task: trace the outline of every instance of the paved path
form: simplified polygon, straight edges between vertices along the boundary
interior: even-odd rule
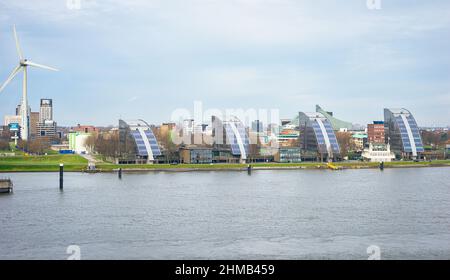
[[[104,162],[100,160],[95,158],[93,155],[89,154],[80,154],[80,156],[81,156],[88,160],[88,164],[91,165],[96,165],[96,163],[100,163]]]

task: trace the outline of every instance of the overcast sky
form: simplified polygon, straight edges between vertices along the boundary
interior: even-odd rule
[[[33,111],[37,111],[40,97],[54,98],[55,119],[61,125],[91,124],[100,125],[117,124],[120,117],[127,119],[142,118],[154,124],[169,120],[173,111],[178,108],[193,110],[193,101],[203,101],[203,108],[241,108],[245,109],[278,108],[282,118],[292,117],[299,111],[314,111],[316,103],[334,113],[337,118],[363,124],[383,118],[383,107],[404,107],[411,110],[420,126],[450,125],[450,1],[381,0],[381,9],[368,9],[366,0],[316,0],[312,1],[288,0],[146,0],[123,1],[80,0],[80,10],[76,5],[68,5],[67,0],[16,0],[12,1],[0,0],[0,84],[4,81],[18,62],[11,25],[16,25],[23,52],[30,60],[59,68],[60,73],[30,68],[28,81],[30,102]],[[13,113],[21,95],[21,74],[0,95],[0,116]]]

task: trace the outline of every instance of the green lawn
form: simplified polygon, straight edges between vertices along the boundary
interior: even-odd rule
[[[59,164],[63,163],[66,171],[80,171],[86,168],[88,161],[82,157],[77,155],[64,155],[56,154],[58,155],[34,156],[23,156],[25,155],[10,157],[0,157],[0,171],[6,172],[9,171],[55,171],[59,170]]]

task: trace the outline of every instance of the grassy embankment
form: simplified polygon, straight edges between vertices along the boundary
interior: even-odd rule
[[[30,156],[21,155],[10,157],[0,157],[0,172],[50,172],[59,170],[59,164],[63,162],[65,171],[81,171],[86,170],[87,164],[87,160],[80,156],[76,155],[60,155]],[[112,171],[121,168],[125,170],[184,170],[209,170],[213,169],[218,170],[230,170],[245,169],[248,164],[180,164],[176,165],[164,164],[142,165],[121,165],[106,163],[99,163],[96,168],[100,171]],[[257,169],[275,169],[304,168],[309,169],[326,168],[326,164],[313,162],[305,162],[301,163],[253,163],[252,166]],[[385,163],[385,168],[396,167],[420,167],[443,166],[450,166],[450,160],[440,160],[442,161],[422,162],[403,161],[389,162]],[[377,168],[379,163],[357,162],[340,162],[333,165],[343,168]]]
[[[85,169],[87,165],[88,161],[82,157],[77,155],[61,155],[32,156],[21,155],[9,157],[0,157],[0,172],[13,172],[24,171],[35,172],[58,171],[60,162],[64,164],[64,170],[69,171],[81,171]]]

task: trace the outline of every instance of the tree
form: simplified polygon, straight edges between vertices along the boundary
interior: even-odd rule
[[[48,150],[50,146],[48,142],[40,140],[41,139],[37,139],[35,140],[28,140],[30,141],[19,140],[17,145],[19,149],[26,152],[34,154],[44,154],[46,150]]]
[[[424,131],[421,132],[424,145],[428,146],[432,146],[434,149],[438,147],[440,145],[441,141],[441,135],[439,132],[429,131],[424,130]]]
[[[50,145],[46,142],[45,142],[38,139],[36,140],[29,141],[27,151],[34,154],[44,154],[47,149],[49,149]]]
[[[119,157],[122,152],[119,147],[119,137],[118,133],[112,133],[114,134],[106,133],[101,133],[97,138],[89,139],[91,140],[88,139],[89,146],[92,146],[94,150],[95,151],[99,154],[105,157],[110,157],[115,158]]]
[[[91,151],[95,151],[96,140],[96,136],[95,135],[91,135],[86,139],[85,144],[86,146],[88,151],[91,152]]]
[[[0,140],[0,150],[2,151],[6,151],[10,150],[9,142],[5,140]]]
[[[353,150],[354,146],[352,140],[352,134],[349,132],[336,132],[336,137],[340,148],[340,152],[341,158],[348,156],[349,151]]]

